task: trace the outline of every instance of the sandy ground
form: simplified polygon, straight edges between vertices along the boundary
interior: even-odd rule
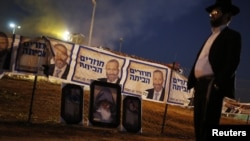
[[[166,141],[194,141],[193,121],[193,113],[192,109],[168,105],[166,120],[163,130],[162,129],[165,108],[165,104],[160,104],[143,101],[142,120],[142,132],[136,133],[129,133],[121,130],[120,126],[114,129],[87,126],[86,124],[88,112],[89,96],[88,92],[85,92],[84,96],[85,100],[83,109],[84,109],[83,125],[62,124],[59,119],[60,115],[61,85],[55,84],[45,81],[39,81],[37,82],[35,94],[31,105],[31,101],[33,85],[34,84],[32,80],[27,80],[5,77],[0,80],[0,141],[111,141],[135,140],[140,141],[159,141],[157,140]],[[228,118],[222,118],[223,123],[245,124],[245,122]],[[28,120],[30,107],[32,107],[32,115],[30,120]]]

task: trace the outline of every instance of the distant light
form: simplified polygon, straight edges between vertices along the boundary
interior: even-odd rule
[[[10,23],[9,27],[10,26],[12,28],[16,27],[15,26],[15,24],[14,23]]]
[[[16,28],[20,29],[22,27],[18,25],[17,27],[14,23],[10,23],[9,25],[12,29],[12,32],[14,35],[15,31]]]
[[[63,35],[63,39],[66,41],[70,41],[70,32],[69,31],[65,31]]]

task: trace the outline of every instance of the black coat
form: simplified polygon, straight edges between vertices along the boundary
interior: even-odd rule
[[[213,70],[215,79],[214,82],[220,89],[223,96],[228,96],[226,97],[234,98],[235,84],[235,73],[240,61],[241,43],[241,36],[238,32],[227,27],[220,32],[220,33],[214,41],[211,46],[209,53],[209,61]],[[189,76],[188,79],[188,85],[187,83],[188,89],[189,89],[193,88],[196,84],[197,80],[195,77],[194,72],[194,68],[197,60],[201,52],[202,47],[197,55],[196,60],[193,66]]]
[[[61,78],[64,79],[66,79],[70,69],[70,67],[68,64]],[[51,64],[50,66],[49,64],[49,75],[51,75],[52,76],[54,72],[55,68],[55,64]]]
[[[99,78],[98,80],[100,81],[107,82],[107,78]],[[119,77],[115,84],[119,84],[121,79]]]
[[[154,92],[154,88],[151,89],[145,90],[149,92],[148,93],[147,98],[149,99],[153,99]],[[160,99],[158,100],[163,101],[164,99],[165,93],[165,89],[164,87],[160,96]]]

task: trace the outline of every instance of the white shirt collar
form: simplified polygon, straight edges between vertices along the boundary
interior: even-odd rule
[[[55,67],[54,76],[56,72],[55,71],[57,70],[61,70],[60,74],[59,72],[59,77],[62,77],[62,75],[66,69],[67,65],[66,64],[63,68],[59,69],[59,68],[55,66]]]
[[[163,93],[162,92],[162,88],[159,92],[156,92],[154,89],[154,94],[158,93],[159,94]]]

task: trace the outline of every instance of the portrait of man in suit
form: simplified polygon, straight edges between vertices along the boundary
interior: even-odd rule
[[[164,77],[163,72],[160,70],[155,70],[153,73],[153,88],[145,90],[148,92],[147,99],[151,99],[159,101],[163,101],[164,100],[165,92],[165,88],[163,87]]]
[[[7,60],[6,62],[7,57],[10,53],[8,49],[9,42],[8,41],[8,37],[4,32],[0,32],[0,70],[3,69],[7,69]],[[10,59],[9,57],[8,59]]]
[[[105,68],[106,72],[106,78],[99,78],[98,80],[111,83],[118,84],[120,83],[119,73],[120,71],[119,66],[119,64],[118,60],[114,59],[112,59],[108,61]]]
[[[69,57],[67,53],[67,47],[66,49],[65,45],[61,44],[56,44],[55,46],[54,44],[54,49],[55,55],[53,59],[55,63],[50,65],[49,66],[49,75],[50,75],[60,78],[66,79],[70,68],[69,64],[67,62],[68,57]]]

